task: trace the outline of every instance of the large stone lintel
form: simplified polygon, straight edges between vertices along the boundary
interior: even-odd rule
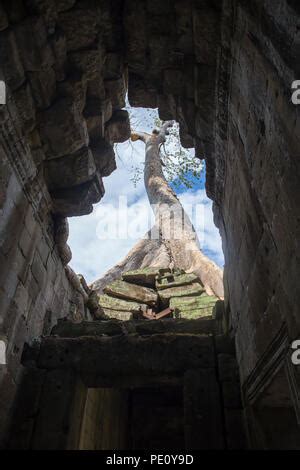
[[[114,382],[115,378],[119,377],[119,379],[131,377],[181,376],[187,368],[205,368],[214,366],[214,354],[212,337],[205,335],[181,334],[156,334],[148,336],[140,337],[135,335],[106,337],[88,337],[70,338],[48,337],[44,338],[35,354],[37,367],[44,369],[70,369],[75,370],[89,387],[98,386],[101,378]],[[27,359],[24,355],[24,364]]]
[[[191,334],[201,334],[205,335],[214,333],[215,327],[215,322],[211,319],[203,318],[194,320],[176,319],[169,318],[155,321],[141,320],[121,321],[115,320],[103,321],[99,321],[75,323],[63,320],[59,320],[57,325],[52,329],[52,334],[64,338],[76,338],[84,336],[98,336],[105,335],[109,336],[135,334],[142,335],[148,335],[168,333]]]

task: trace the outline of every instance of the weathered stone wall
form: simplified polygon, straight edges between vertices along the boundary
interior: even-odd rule
[[[1,410],[0,415],[1,428],[0,433],[4,432],[17,387],[23,375],[20,360],[24,343],[49,331],[59,317],[66,316],[75,320],[85,316],[84,302],[81,293],[75,290],[69,281],[57,246],[54,240],[54,222],[49,211],[50,198],[42,178],[38,172],[28,148],[18,138],[15,127],[11,126],[12,121],[6,120],[2,121],[0,151],[1,155],[0,168],[1,189],[0,202],[0,212],[1,216],[0,229],[0,337],[6,344],[6,365],[1,366],[0,381]]]
[[[122,8],[121,3],[104,0],[99,2],[87,1],[42,2],[33,0],[21,2],[2,2],[0,13],[0,49],[1,65],[0,78],[5,80],[8,96],[16,105],[23,134],[34,155],[35,162],[43,172],[52,200],[54,212],[66,216],[86,214],[92,211],[92,204],[100,200],[104,192],[102,177],[107,176],[115,169],[115,163],[112,143],[126,140],[129,136],[128,112],[121,110],[125,103],[127,73],[123,58],[122,32],[120,25]]]
[[[231,73],[228,82],[228,119],[226,136],[221,137],[220,122],[216,122],[218,148],[215,154],[216,159],[223,160],[225,169],[223,178],[216,176],[216,185],[222,188],[215,198],[219,208],[216,219],[221,229],[225,258],[225,281],[226,297],[231,313],[231,326],[236,333],[238,358],[243,382],[255,366],[280,329],[285,321],[290,339],[298,338],[300,331],[300,326],[298,310],[300,302],[298,281],[300,273],[299,252],[299,219],[300,197],[299,184],[300,168],[299,163],[300,131],[299,108],[291,103],[291,84],[299,75],[300,40],[299,33],[299,17],[295,2],[279,0],[275,2],[236,2],[231,23],[230,55],[234,58],[231,63]]]
[[[18,362],[23,342],[42,332],[47,310],[63,315],[73,295],[63,267],[66,261],[54,240],[53,214],[63,217],[89,213],[104,193],[102,178],[116,169],[112,144],[127,139],[129,134],[128,115],[122,109],[128,82],[130,103],[134,106],[158,106],[162,119],[178,119],[183,146],[195,146],[197,156],[206,158],[207,179],[206,190],[214,202],[215,219],[222,235],[225,258],[225,298],[230,329],[236,333],[237,351],[243,383],[255,368],[258,360],[273,341],[283,322],[287,323],[289,341],[299,335],[299,234],[299,108],[291,103],[291,81],[300,78],[299,61],[299,6],[294,0],[194,0],[158,1],[154,0],[48,1],[27,0],[15,2],[5,1],[0,2],[0,78],[7,83],[8,105],[1,108],[1,199],[1,336],[8,341],[8,367],[13,375],[4,375],[5,387],[1,399],[7,408],[12,401],[14,384],[19,374]]]
[[[299,75],[300,40],[299,35],[299,8],[295,2],[286,0],[262,1],[225,0],[221,2],[200,0],[191,2],[139,2],[138,13],[133,1],[126,1],[125,22],[129,68],[129,99],[133,105],[159,106],[160,116],[164,119],[176,118],[181,124],[181,138],[184,145],[194,144],[197,156],[206,160],[206,188],[208,196],[214,200],[215,221],[221,232],[225,257],[225,281],[228,327],[236,334],[237,350],[243,382],[247,378],[261,356],[286,321],[290,340],[300,335],[300,327],[297,310],[300,302],[297,281],[300,273],[299,252],[299,108],[291,103],[291,84]],[[142,34],[132,27],[138,14]]]
[[[1,366],[0,386],[1,406],[0,440],[6,431],[15,394],[23,375],[20,360],[24,344],[48,331],[60,316],[77,320],[87,315],[80,286],[69,269],[65,267],[72,256],[66,242],[68,234],[64,217],[91,212],[93,203],[98,202],[104,192],[102,177],[110,174],[116,168],[112,144],[129,138],[129,124],[127,112],[119,109],[125,105],[126,82],[126,69],[123,63],[121,33],[113,15],[113,6],[110,1],[96,2],[76,2],[2,1],[0,5],[0,77],[6,84],[7,104],[0,107],[0,215],[0,261],[1,265],[0,300],[0,338],[6,341],[6,365]],[[119,18],[122,7],[115,9]]]

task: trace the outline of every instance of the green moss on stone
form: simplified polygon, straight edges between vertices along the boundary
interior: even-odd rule
[[[152,289],[120,280],[116,280],[109,285],[104,288],[104,292],[110,296],[142,303],[153,306],[157,303],[157,293]]]
[[[189,274],[181,274],[177,275],[165,276],[162,278],[158,278],[156,281],[156,287],[159,291],[160,290],[173,287],[188,285],[193,283],[194,282],[198,282],[200,283],[198,276],[192,273],[187,273]]]

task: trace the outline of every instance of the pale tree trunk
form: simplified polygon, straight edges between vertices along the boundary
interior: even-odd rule
[[[131,250],[123,261],[107,272],[105,276],[94,283],[93,288],[99,291],[109,282],[121,276],[126,270],[149,266],[174,267],[183,269],[187,272],[193,272],[199,276],[208,294],[214,294],[223,299],[223,274],[221,269],[204,255],[200,249],[198,238],[191,222],[177,197],[168,184],[163,174],[162,166],[159,149],[160,145],[164,142],[168,127],[172,126],[173,121],[167,121],[162,126],[160,130],[151,134],[141,133],[132,133],[132,140],[142,140],[145,144],[145,158],[144,181],[149,201],[155,213],[155,224],[149,233],[150,239],[146,238],[142,240]]]

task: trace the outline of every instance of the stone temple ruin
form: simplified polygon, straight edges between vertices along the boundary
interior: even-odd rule
[[[151,267],[138,270],[129,271],[122,274],[122,280],[117,280],[108,285],[104,289],[105,294],[98,297],[98,308],[94,313],[96,317],[114,318],[121,320],[128,320],[141,318],[156,319],[162,318],[166,316],[171,316],[174,318],[198,318],[211,315],[214,307],[218,299],[216,297],[207,295],[201,282],[197,276],[193,274],[186,274],[181,270],[171,272],[169,269]]]
[[[31,448],[128,449],[201,449],[246,448],[246,441],[238,369],[233,340],[222,333],[222,312],[224,302],[206,294],[201,282],[193,273],[187,274],[181,270],[149,267],[123,273],[122,280],[115,280],[104,288],[105,295],[91,294],[93,316],[102,320],[74,323],[67,320],[60,320],[48,335],[24,350],[23,364],[45,374],[37,400],[38,408],[45,411],[36,419],[30,443]],[[58,400],[62,404],[64,411],[63,415],[55,413]],[[62,431],[64,426],[71,430],[71,434]]]
[[[299,105],[292,102],[293,82],[300,79],[299,1],[293,0],[46,0],[0,0],[0,79],[6,86],[6,104],[0,105],[0,388],[0,447],[14,449],[129,449],[133,448],[240,449],[300,449],[300,386],[299,365],[291,361],[293,341],[300,338],[299,185]],[[68,243],[68,217],[89,214],[105,192],[104,181],[116,168],[113,144],[126,141],[130,135],[129,117],[124,107],[127,92],[131,106],[158,108],[160,119],[179,121],[182,146],[195,148],[195,156],[206,161],[206,194],[212,199],[215,223],[220,230],[225,260],[223,286],[214,307],[191,272],[167,274],[150,287],[154,303],[121,297],[123,282],[142,287],[134,278],[125,280],[125,271],[146,267],[142,264],[125,270],[120,263],[113,277],[108,272],[104,286],[96,281],[91,288],[68,266],[72,255]],[[146,248],[141,244],[137,262],[147,257]],[[192,283],[178,286],[170,285],[186,277]],[[170,290],[184,292],[184,296],[169,296]],[[98,253],[91,262],[102,263]]]

